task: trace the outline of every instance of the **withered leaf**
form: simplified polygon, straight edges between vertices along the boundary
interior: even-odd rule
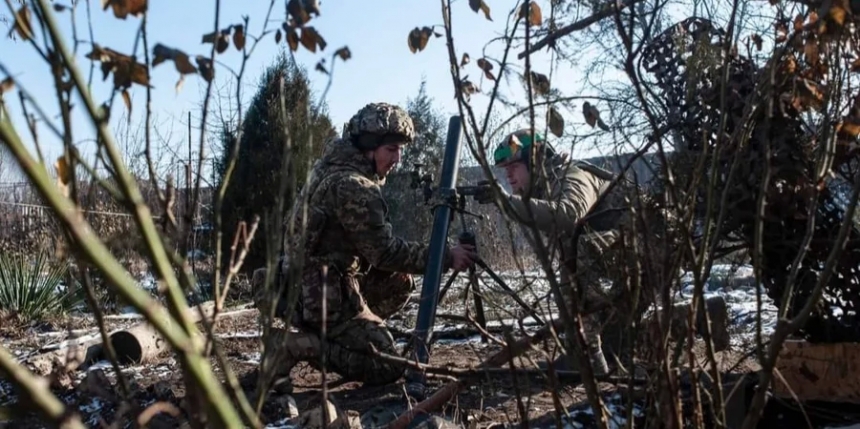
[[[125,20],[129,14],[135,17],[139,17],[147,11],[147,0],[102,0],[102,7],[105,11],[109,5],[112,7],[115,17]]]
[[[478,67],[483,71],[485,76],[490,80],[495,81],[495,77],[492,72],[493,64],[484,58],[479,58],[477,62]]]
[[[799,32],[803,30],[804,16],[800,14],[797,14],[793,21],[793,27],[795,32]]]
[[[609,128],[600,117],[600,113],[597,108],[586,101],[584,102],[582,110],[584,118],[587,124],[593,127],[596,125],[600,128],[605,131],[609,131]]]
[[[775,42],[780,43],[787,41],[787,35],[788,31],[787,27],[785,23],[780,22],[775,24],[776,35]]]
[[[197,55],[195,59],[201,75],[207,82],[211,82],[214,78],[214,68],[212,62],[209,58],[199,55]]]
[[[547,120],[551,132],[558,137],[562,137],[564,128],[564,120],[562,116],[555,108],[551,106],[548,111],[548,116]]]
[[[852,63],[850,67],[850,71],[853,72],[860,72],[860,58],[856,58]]]
[[[161,44],[157,44],[153,49],[153,67],[167,60],[172,60],[174,63],[177,70],[182,74],[196,73],[197,69],[192,65],[187,54],[180,50],[167,47]]]
[[[461,91],[468,96],[469,95],[479,92],[477,86],[466,78],[461,81],[460,88]]]
[[[547,76],[537,72],[531,71],[530,74],[530,79],[531,77],[533,91],[541,95],[545,95],[549,94],[550,90],[550,84],[549,80]]]
[[[14,87],[14,82],[12,78],[8,77],[1,81],[0,82],[0,95],[4,94],[3,93],[11,91]]]
[[[851,116],[847,116],[842,119],[839,123],[836,130],[838,137],[842,139],[851,140],[856,139],[860,134],[860,118],[855,117]]]
[[[108,48],[103,48],[97,44],[93,44],[93,50],[86,57],[92,60],[101,62],[101,68],[103,75],[103,80],[107,78],[110,73],[114,73],[114,88],[125,88],[129,87],[134,83],[146,86],[149,86],[146,65],[133,61],[131,57]]]
[[[428,27],[418,28],[420,27],[416,27],[410,31],[407,42],[410,50],[413,54],[421,51],[426,48],[426,46],[429,41],[429,37],[432,32]]]
[[[846,16],[849,14],[850,6],[848,3],[848,0],[833,0],[830,8],[828,12],[828,18],[839,27],[844,26]]]
[[[542,23],[542,13],[540,8],[538,4],[534,1],[530,1],[529,3],[525,3],[521,6],[519,14],[519,18],[524,18],[526,15],[526,5],[529,9],[527,22],[532,26],[540,26]]]
[[[31,22],[31,12],[26,3],[15,13],[15,23],[11,32],[10,30],[10,36],[12,31],[16,32],[21,39],[25,41],[30,39],[33,36]]]
[[[57,175],[58,185],[67,185],[71,182],[72,178],[72,170],[68,163],[65,155],[64,155],[57,158],[57,160],[54,165]]]
[[[468,64],[470,61],[470,57],[468,53],[464,53],[462,56],[461,60],[460,65],[461,68]]]
[[[125,105],[128,111],[128,117],[129,123],[131,119],[132,107],[130,96],[130,95],[127,89],[124,89],[121,94]]]
[[[325,41],[311,25],[307,27],[302,27],[301,32],[301,37],[300,41],[303,46],[308,50],[315,53],[318,45],[321,51],[325,49],[326,45]]]
[[[242,51],[245,45],[245,40],[244,29],[243,25],[239,24],[240,25],[234,25],[233,40],[235,46],[237,50]]]
[[[351,58],[351,52],[347,46],[338,49],[335,53],[335,55],[339,56],[341,59],[345,61]]]
[[[822,85],[809,79],[803,78],[796,78],[796,96],[795,103],[798,104],[799,110],[805,110],[805,108],[811,108],[820,111],[823,107],[826,88]]]
[[[55,11],[58,12],[63,12],[69,8],[68,6],[58,3],[54,3],[52,6]]]
[[[290,26],[288,31],[287,29],[287,42],[290,48],[293,52],[297,51],[299,43],[299,37],[295,28]]]
[[[276,44],[279,44],[282,38],[282,34],[280,29],[277,29],[275,35],[275,40]]]
[[[305,1],[301,0],[290,0],[287,5],[287,11],[294,21],[296,26],[301,27],[305,24],[310,21],[311,17],[308,10],[305,5]]]
[[[230,35],[231,31],[229,27],[222,30],[207,34],[202,37],[202,43],[214,43],[216,47],[216,52],[222,53],[229,47],[230,43]]]
[[[811,66],[815,66],[819,60],[819,48],[818,44],[814,39],[810,38],[806,42],[804,46],[804,53],[805,59]]]
[[[759,52],[760,50],[761,52],[762,48],[763,41],[761,37],[761,36],[757,34],[753,34],[751,37],[753,42]]]
[[[480,11],[483,12],[487,20],[492,21],[490,13],[490,9],[487,5],[483,0],[469,0],[469,4],[471,9],[476,13]]]

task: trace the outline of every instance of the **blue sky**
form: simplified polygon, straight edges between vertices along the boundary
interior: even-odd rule
[[[320,58],[329,58],[336,49],[348,45],[353,58],[336,64],[333,81],[326,97],[331,116],[337,125],[347,121],[354,112],[370,101],[385,101],[403,104],[417,93],[421,79],[426,78],[428,91],[444,113],[453,114],[456,109],[444,38],[432,38],[424,51],[414,54],[407,47],[407,35],[412,28],[442,23],[441,2],[422,0],[377,0],[373,2],[321,2],[322,14],[310,21],[329,44],[324,51],[313,54],[300,47],[295,59],[308,68],[315,92],[322,93],[328,81],[327,76],[312,69]],[[173,90],[179,75],[171,62],[164,62],[152,70],[154,124],[160,141],[170,150],[186,153],[188,111],[192,115],[193,140],[195,148],[199,139],[199,108],[207,83],[198,75],[187,75],[180,92]],[[215,8],[213,1],[185,0],[168,3],[152,2],[149,9],[149,49],[158,43],[182,50],[191,56],[200,54],[208,57],[211,45],[201,43],[202,35],[213,30]],[[468,52],[473,60],[464,70],[485,93],[472,97],[477,113],[482,119],[492,82],[480,79],[481,73],[475,64],[488,41],[501,35],[510,21],[510,13],[518,2],[510,0],[486,0],[491,9],[492,22],[470,10],[467,0],[456,0],[453,5],[454,38],[458,56]],[[60,125],[49,69],[28,43],[0,38],[0,63],[10,70],[15,79],[40,102],[55,124]],[[125,21],[115,18],[111,10],[101,11],[100,2],[91,0],[94,39],[103,46],[125,53],[131,52],[141,19],[129,16]],[[219,28],[241,23],[243,14],[250,16],[248,34],[260,35],[269,2],[226,0],[221,3]],[[145,108],[145,89],[136,85],[131,89],[132,107],[131,125],[127,130],[121,98],[117,95],[111,121],[120,141],[140,140]],[[274,34],[270,34],[258,44],[246,67],[242,97],[246,103],[251,97],[259,76],[286,44],[275,45]],[[596,155],[595,142],[609,135],[586,125],[579,114],[579,100],[573,111],[563,111],[566,121],[566,141],[577,135],[595,135],[577,144],[573,154],[580,156]],[[566,63],[553,70],[552,84],[568,95],[590,95],[582,71]],[[232,97],[235,92],[235,80],[223,64],[238,71],[242,55],[232,46],[217,58],[215,89]],[[90,61],[83,56],[91,50],[87,36],[86,2],[79,2],[76,14],[80,44],[77,57],[78,63],[85,75],[89,73]],[[83,116],[83,107],[79,103],[73,126],[73,138],[81,152],[92,152],[93,129]],[[59,156],[61,145],[44,124],[39,125],[40,142],[48,160]],[[97,62],[93,80],[93,93],[98,103],[109,99],[113,79],[102,81]],[[6,100],[20,132],[26,141],[30,142],[17,95]],[[532,56],[532,68],[546,74],[550,73],[550,54],[545,50]],[[268,27],[277,29],[284,18],[284,1],[277,0]],[[501,87],[506,94],[524,94],[518,79],[512,78]],[[71,44],[70,12],[56,13]],[[503,44],[497,40],[486,51],[501,59]],[[549,16],[549,1],[538,1],[544,9],[544,20]],[[579,55],[583,62],[597,53],[582,50]],[[514,65],[521,71],[525,62],[519,59]],[[142,43],[137,51],[142,62]],[[42,42],[41,33],[37,30],[37,41]]]

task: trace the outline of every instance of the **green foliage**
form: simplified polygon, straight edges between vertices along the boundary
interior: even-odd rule
[[[0,310],[12,312],[29,320],[37,320],[46,316],[54,316],[63,314],[84,303],[80,287],[70,288],[62,286],[67,269],[67,265],[63,263],[50,263],[45,253],[40,253],[32,260],[23,256],[7,254],[0,256]]]
[[[225,194],[221,212],[223,237],[221,245],[223,258],[222,265],[226,267],[229,260],[233,238],[241,221],[251,222],[255,215],[260,215],[261,222],[243,266],[243,271],[250,271],[265,264],[266,252],[266,242],[277,237],[268,237],[266,223],[277,222],[282,215],[272,212],[277,206],[278,191],[281,175],[289,173],[283,169],[286,128],[292,141],[291,158],[291,168],[295,168],[297,190],[302,186],[313,160],[318,157],[327,138],[331,137],[334,130],[325,105],[314,101],[306,71],[294,63],[290,57],[281,53],[272,65],[268,67],[261,78],[256,92],[247,111],[243,125],[237,160]],[[219,189],[224,180],[230,156],[234,148],[237,132],[228,125],[221,130],[222,152],[216,163],[216,173]],[[280,84],[282,78],[284,100],[280,100]],[[289,209],[293,201],[285,201],[284,208]]]

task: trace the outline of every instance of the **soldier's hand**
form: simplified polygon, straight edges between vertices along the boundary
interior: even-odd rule
[[[480,180],[477,185],[479,188],[474,197],[476,201],[480,204],[488,204],[493,202],[493,191],[489,181],[485,180]]]
[[[452,248],[450,253],[452,258],[452,268],[457,271],[463,271],[473,266],[478,257],[474,246],[466,244],[459,244]]]

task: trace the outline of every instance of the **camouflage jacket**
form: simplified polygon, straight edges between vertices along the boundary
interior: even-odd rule
[[[600,205],[592,210],[601,194],[605,192],[611,181],[612,174],[590,164],[579,161],[568,161],[558,155],[545,162],[546,177],[534,178],[545,182],[538,183],[529,200],[513,194],[509,199],[518,218],[529,220],[533,218],[539,230],[552,235],[572,233],[576,223],[586,215],[595,215],[586,222],[586,232],[612,230],[619,220],[619,213],[612,211],[603,211],[614,206],[616,202],[611,198],[604,198]]]
[[[407,241],[394,235],[388,216],[388,208],[381,191],[384,180],[378,177],[371,162],[348,141],[337,139],[328,142],[322,157],[316,163],[293,209],[292,219],[297,230],[306,216],[307,221],[304,241],[297,235],[292,242],[293,249],[304,254],[304,264],[300,307],[304,305],[305,320],[308,316],[308,305],[316,307],[317,294],[315,281],[308,278],[324,264],[328,266],[329,285],[345,281],[348,291],[329,291],[349,296],[327,296],[334,301],[327,307],[336,312],[338,305],[344,305],[341,316],[350,317],[347,313],[361,310],[364,302],[355,279],[363,275],[372,267],[379,270],[423,275],[428,257],[428,244]],[[450,258],[446,250],[445,268],[451,267]],[[306,211],[301,206],[306,199]],[[338,315],[332,313],[331,318],[336,319]]]

